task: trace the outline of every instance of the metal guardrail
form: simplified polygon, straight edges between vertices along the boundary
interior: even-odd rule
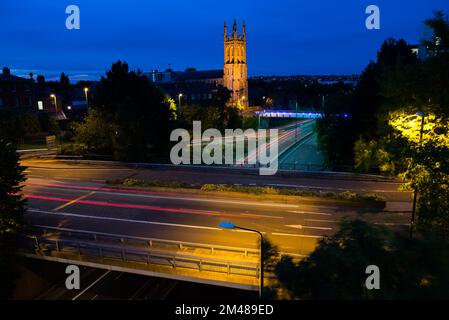
[[[254,249],[217,245],[197,243],[162,239],[141,237],[132,236],[99,232],[95,232],[83,230],[36,225],[31,228],[39,231],[44,234],[50,231],[58,232],[62,234],[66,234],[70,237],[73,235],[82,235],[97,241],[100,239],[110,239],[118,241],[123,245],[132,242],[142,242],[151,249],[157,244],[162,245],[173,246],[179,249],[205,249],[210,250],[211,255],[219,251],[238,253],[248,256],[251,254],[259,256],[260,252],[258,249]]]
[[[145,249],[140,249],[130,248],[126,246],[113,246],[95,242],[89,242],[77,240],[71,240],[41,236],[33,236],[27,235],[26,238],[33,240],[35,248],[41,256],[55,251],[59,253],[73,254],[84,260],[89,260],[85,258],[93,257],[103,261],[108,260],[117,260],[122,262],[141,263],[145,265],[158,265],[167,266],[173,269],[181,268],[188,269],[193,269],[201,272],[204,271],[231,275],[248,276],[254,278],[258,278],[260,273],[259,264],[255,262],[241,262],[223,259],[204,257],[175,253],[157,251]]]

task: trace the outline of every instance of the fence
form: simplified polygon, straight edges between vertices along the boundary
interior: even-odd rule
[[[180,249],[207,249],[212,254],[222,251],[223,252],[240,253],[245,256],[254,255],[258,257],[261,252],[257,249],[245,248],[217,245],[196,243],[190,242],[141,237],[107,233],[101,232],[95,232],[83,230],[55,227],[36,225],[31,228],[34,236],[38,231],[43,235],[48,233],[49,231],[54,232],[71,237],[76,234],[77,239],[84,237],[95,241],[106,240],[118,241],[122,245],[137,243],[144,244],[150,249],[157,245],[162,245],[174,247]]]
[[[211,272],[216,274],[235,275],[258,279],[260,272],[260,266],[258,262],[233,260],[211,257],[180,253],[178,251],[156,250],[155,245],[159,244],[171,246],[178,248],[201,248],[209,249],[211,254],[221,251],[237,253],[247,256],[251,254],[259,254],[259,250],[251,249],[176,241],[148,238],[126,236],[103,233],[42,226],[36,226],[31,229],[41,231],[41,235],[31,234],[25,234],[21,237],[22,247],[31,248],[37,255],[53,256],[55,252],[58,255],[69,255],[72,259],[88,261],[100,261],[104,264],[114,264],[114,260],[123,263],[135,263],[149,267],[150,265],[168,267],[173,270],[180,269],[192,269],[201,272]],[[147,248],[137,248],[131,245],[136,242],[145,242]],[[61,238],[64,233],[70,237],[75,236],[87,237],[87,239],[73,239]],[[59,236],[47,235],[48,231],[58,232]],[[119,245],[108,243],[103,240],[112,241],[117,240]],[[28,243],[23,243],[23,239],[28,240]]]

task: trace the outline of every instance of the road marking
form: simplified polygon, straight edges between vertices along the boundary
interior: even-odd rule
[[[281,158],[277,157],[281,160],[279,160],[279,164],[281,165],[295,152],[303,145],[308,141],[314,136],[314,132],[310,132],[312,133],[306,133],[306,135],[300,138],[298,142],[297,140],[290,148],[288,148],[284,150],[286,151],[290,149],[290,152],[287,152],[287,154],[280,154]],[[295,145],[296,143],[296,147]]]
[[[330,223],[338,223],[341,221],[332,220],[328,220],[312,219],[304,219],[304,221],[315,222]]]
[[[192,225],[178,224],[158,222],[138,220],[118,218],[104,217],[76,214],[61,212],[56,212],[44,211],[37,209],[29,209],[26,211],[37,213],[48,214],[52,215],[72,217],[89,219],[104,220],[116,221],[121,222],[138,223],[143,224],[160,225],[164,226],[179,227],[199,229],[212,230],[222,230],[222,229],[214,227],[198,226]]]
[[[101,276],[85,289],[72,299],[72,300],[76,300],[77,299],[93,286],[106,276],[108,274],[112,271],[109,270],[107,271]]]
[[[306,214],[317,215],[330,216],[333,214],[329,213],[314,212],[306,211],[288,211],[289,213]]]
[[[322,236],[305,235],[296,234],[282,233],[272,233],[272,235],[283,236],[300,237],[309,238],[313,238],[320,239],[324,237]]]
[[[310,229],[323,230],[327,230],[329,231],[333,229],[329,227],[321,227],[307,226],[303,226],[304,229]]]
[[[144,284],[137,289],[128,299],[129,300],[133,300],[138,297],[138,296],[142,294],[142,293],[150,283],[154,281],[154,278],[151,278],[151,277],[147,279]]]
[[[313,186],[301,185],[281,184],[267,184],[268,186],[283,187],[297,188],[306,189],[316,189],[321,190],[325,189],[328,190],[349,191],[347,190],[351,188],[326,187],[322,186]],[[358,189],[355,191],[359,192],[382,193],[404,193],[404,191],[393,190],[389,190],[365,189]]]
[[[48,188],[58,188],[73,189],[90,190],[94,190],[101,194],[111,194],[134,197],[139,197],[161,199],[171,199],[189,201],[203,202],[222,203],[234,204],[247,205],[260,206],[275,207],[298,208],[299,205],[288,204],[282,203],[263,202],[245,201],[238,201],[219,199],[213,199],[197,198],[177,196],[167,196],[141,193],[119,192],[115,190],[126,190],[122,189],[107,188],[101,187],[79,186],[73,186],[53,184],[33,183],[28,182],[25,186],[40,186]]]
[[[403,226],[410,227],[410,223],[390,223],[384,222],[386,223],[380,222],[375,222],[377,223],[373,223],[377,225],[394,226]]]
[[[285,225],[285,227],[287,227],[299,229],[309,229],[326,230],[332,230],[332,228],[324,227],[315,227],[311,226],[295,225]]]
[[[95,170],[93,171],[103,170],[112,171],[110,170],[117,171],[131,171],[134,169],[128,168],[79,168],[71,166],[65,167],[55,167],[49,168],[51,167],[32,166],[28,166],[28,168],[31,168],[41,170],[78,170],[76,171],[83,170]]]
[[[287,227],[299,229],[302,229],[304,227],[301,225],[284,225]]]
[[[102,201],[86,200],[82,200],[76,199],[79,204],[105,207],[122,208],[143,210],[150,211],[169,212],[167,213],[176,214],[180,213],[182,214],[186,214],[205,215],[221,217],[249,218],[256,218],[257,216],[249,214],[230,213],[226,213],[217,211],[206,210],[192,209],[181,209],[147,205],[143,205],[128,203],[121,203]],[[70,202],[75,199],[62,198],[25,194],[24,198],[50,201],[61,202]]]
[[[64,180],[68,180],[79,181],[82,179],[78,178],[62,177],[55,177],[55,179]]]
[[[237,229],[233,229],[235,230],[231,230],[234,232],[247,233],[255,233],[252,231]],[[267,232],[262,232],[260,233],[264,234]]]
[[[78,198],[68,202],[53,209],[53,211],[58,211],[69,206],[94,194],[95,194],[95,191],[94,191],[89,192],[89,193]]]

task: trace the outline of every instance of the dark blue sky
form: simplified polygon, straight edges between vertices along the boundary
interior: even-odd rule
[[[205,0],[0,0],[0,63],[14,69],[16,74],[43,73],[50,77],[63,71],[71,75],[73,80],[94,76],[108,68],[113,61],[120,59],[128,61],[133,68],[139,67],[145,71],[153,69],[164,69],[171,63],[174,69],[181,70],[191,66],[201,69],[212,69],[221,68],[223,59],[222,36],[224,19],[231,25],[235,17],[240,22],[246,19],[248,38],[248,65],[250,75],[287,74],[344,74],[359,73],[375,55],[381,43],[388,37],[403,38],[412,43],[418,42],[423,32],[422,21],[431,16],[434,9],[449,10],[449,0],[368,0],[315,0],[311,1],[293,0],[227,0],[223,1]],[[79,5],[81,12],[81,30],[70,31],[65,28],[65,7],[71,4]],[[365,8],[372,3],[381,8],[381,30],[369,31],[365,28]]]

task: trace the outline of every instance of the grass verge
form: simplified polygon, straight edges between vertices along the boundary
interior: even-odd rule
[[[381,197],[375,194],[359,194],[348,191],[342,192],[327,192],[307,190],[268,187],[246,186],[236,186],[213,184],[192,184],[174,181],[144,180],[130,178],[111,182],[109,183],[127,187],[139,187],[148,188],[155,187],[162,188],[185,189],[194,189],[206,192],[227,192],[252,195],[261,196],[286,196],[314,198],[345,201],[355,202],[359,202],[365,205],[381,208],[385,207],[385,200]]]

